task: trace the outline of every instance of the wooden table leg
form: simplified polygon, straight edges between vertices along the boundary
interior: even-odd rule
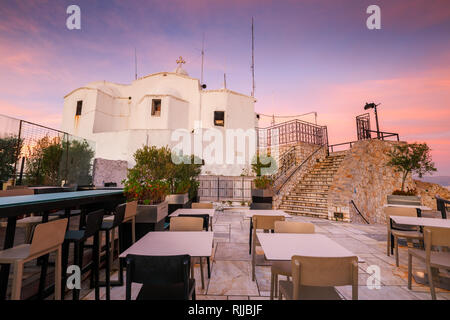
[[[7,225],[4,243],[3,250],[8,249],[12,247],[14,243],[14,239],[16,226],[16,217],[8,217]],[[0,300],[6,300],[6,296],[8,284],[8,280],[10,268],[10,264],[2,264],[0,272]]]

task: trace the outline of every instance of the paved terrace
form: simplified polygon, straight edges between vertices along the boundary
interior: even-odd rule
[[[366,261],[359,264],[359,299],[369,300],[378,299],[400,299],[404,300],[431,299],[429,287],[413,282],[412,290],[407,289],[407,246],[400,246],[400,267],[396,268],[394,256],[386,256],[386,227],[382,225],[365,225],[331,221],[307,217],[292,217],[294,221],[312,222],[315,226],[316,232],[327,236],[353,252]],[[213,255],[211,261],[211,279],[207,279],[206,266],[204,262],[205,289],[201,288],[199,264],[195,269],[197,300],[268,300],[270,293],[270,265],[266,263],[256,267],[256,281],[251,281],[251,257],[248,252],[249,219],[243,219],[243,212],[227,210],[217,214],[213,221],[214,234],[214,242]],[[369,275],[366,271],[369,265],[379,265],[381,272],[381,289],[370,289],[365,285]],[[121,287],[111,287],[111,299],[125,299],[125,286]],[[343,299],[351,299],[351,286],[347,287],[337,287],[338,292],[342,295]],[[437,288],[437,299],[450,300],[450,292]],[[85,295],[83,299],[94,299],[94,291],[83,290]],[[137,295],[140,285],[134,283],[133,298]],[[231,234],[228,240],[228,225],[231,225]],[[414,267],[420,266],[417,260],[413,260]],[[104,288],[101,288],[101,298],[104,299]],[[82,286],[87,288],[89,282],[85,282]],[[111,279],[117,279],[117,271]],[[70,293],[66,298],[71,298]]]

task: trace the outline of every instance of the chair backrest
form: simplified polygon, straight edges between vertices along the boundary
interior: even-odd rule
[[[30,195],[34,195],[34,190],[32,189],[25,188],[21,189],[16,189],[4,190],[0,190],[0,197],[17,196]]]
[[[115,227],[120,225],[123,221],[125,217],[126,207],[127,204],[125,203],[123,204],[118,204],[116,208],[114,214],[113,226]]]
[[[275,221],[284,221],[285,217],[284,216],[280,216],[274,215],[275,216],[263,215],[253,215],[253,228],[256,232],[256,229],[273,230],[274,230],[274,227]]]
[[[417,209],[415,208],[401,207],[387,206],[384,208],[384,212],[386,217],[386,221],[389,222],[390,215],[391,216],[406,216],[417,217]]]
[[[294,299],[298,299],[299,295],[300,286],[308,286],[327,287],[336,286],[353,285],[353,289],[357,290],[358,282],[358,259],[356,256],[346,257],[335,257],[331,258],[327,257],[318,257],[292,256],[292,275],[294,291]],[[353,292],[353,299],[355,299],[355,292]],[[357,291],[356,292],[356,300],[357,298]]]
[[[131,300],[131,282],[144,284],[143,289],[147,286],[163,287],[166,288],[171,285],[181,284],[183,286],[184,298],[188,300],[189,290],[189,274],[191,257],[188,255],[162,256],[152,256],[132,255],[130,254],[126,256],[127,271],[126,282],[126,299]]]
[[[315,229],[314,224],[310,223],[303,222],[285,221],[275,221],[274,224],[274,232],[277,233],[293,233],[308,234],[315,233]]]
[[[170,222],[170,231],[202,231],[203,229],[203,218],[199,217],[182,217],[178,216],[176,217],[171,217]]]
[[[450,229],[446,228],[432,227],[424,227],[424,239],[426,247],[430,247],[433,246],[450,247]]]
[[[101,209],[96,211],[92,212],[87,215],[85,233],[84,235],[86,239],[92,236],[100,230],[103,221],[104,211],[105,210]]]
[[[125,220],[130,218],[134,216],[136,216],[137,210],[137,206],[138,202],[136,201],[126,202],[125,215],[124,220],[125,218]]]
[[[203,220],[203,229],[205,229],[207,231],[209,228],[209,215],[207,214],[197,214],[199,215],[191,214],[179,214],[178,217],[191,217],[202,218]]]
[[[270,203],[251,203],[250,206],[250,210],[271,210],[272,208],[272,204]]]
[[[30,255],[45,251],[62,244],[65,236],[68,220],[67,218],[66,218],[40,224],[36,226],[33,236],[30,248]]]
[[[194,209],[212,209],[214,208],[213,203],[192,203],[191,208]]]

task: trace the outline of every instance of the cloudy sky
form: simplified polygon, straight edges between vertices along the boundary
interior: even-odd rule
[[[227,88],[247,94],[251,93],[251,17],[255,19],[255,60],[257,111],[264,114],[289,115],[317,111],[319,123],[328,126],[331,144],[356,140],[355,116],[362,113],[365,102],[381,103],[379,111],[381,130],[399,133],[403,140],[425,142],[431,146],[439,175],[450,175],[450,0],[394,0],[387,1],[369,0],[298,0],[294,1],[208,0],[125,1],[1,0],[0,9],[0,113],[59,128],[64,94],[91,81],[104,80],[129,84],[134,78],[134,48],[138,49],[138,76],[163,71],[173,71],[178,56],[182,55],[187,62],[185,68],[192,77],[200,78],[202,36],[205,35],[205,81],[209,89],[222,88],[223,74],[227,73]],[[366,7],[375,3],[381,7],[381,30],[368,30],[366,26]],[[66,9],[72,3],[81,7],[81,30],[67,30],[66,25]],[[314,121],[312,116],[303,119]]]

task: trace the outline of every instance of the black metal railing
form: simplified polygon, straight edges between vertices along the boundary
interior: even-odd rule
[[[387,140],[387,138],[395,137],[396,141],[400,141],[398,133],[394,133],[378,131],[370,130],[365,130],[365,136],[368,138],[364,140],[367,140],[372,139]],[[344,148],[343,150],[336,150],[339,151],[343,151],[349,149],[351,149],[355,143],[361,141],[359,140],[357,141],[353,141],[341,143],[330,145],[329,146],[328,152],[335,152],[336,147],[348,146],[348,148]],[[372,137],[371,133],[377,133],[377,137]]]
[[[350,201],[350,202],[353,206],[357,212],[361,217],[367,224],[371,224],[369,222],[363,215],[358,208],[353,200]]]
[[[328,138],[327,127],[314,124],[296,119],[288,121],[265,128],[256,128],[258,137],[257,140],[258,144],[258,148],[266,148],[274,146],[279,146],[291,144],[299,142],[318,145],[323,145],[328,143]]]

